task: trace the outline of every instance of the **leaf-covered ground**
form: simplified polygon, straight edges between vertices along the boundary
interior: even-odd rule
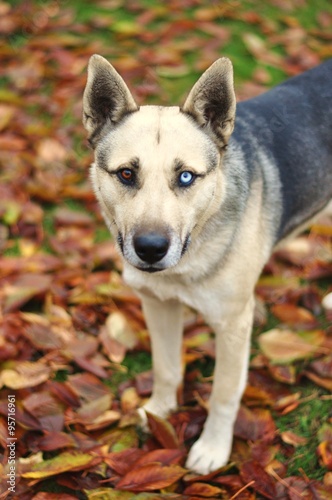
[[[332,7],[329,0],[214,1],[176,0],[158,3],[151,0],[40,1],[0,2],[0,251],[0,361],[0,410],[1,498],[26,499],[200,499],[205,498],[244,499],[332,499],[332,424],[331,401],[332,379],[332,221],[326,217],[317,222],[310,231],[271,258],[257,287],[257,310],[249,380],[235,428],[235,441],[229,466],[202,478],[183,468],[187,451],[199,434],[204,424],[213,368],[213,332],[191,311],[187,311],[184,341],[185,381],[181,407],[166,422],[149,415],[152,434],[146,436],[137,428],[136,410],[150,394],[152,383],[148,335],[138,299],[122,282],[120,261],[99,214],[88,180],[88,167],[92,157],[85,140],[81,119],[81,101],[88,57],[97,52],[110,59],[130,85],[139,103],[178,104],[200,73],[220,55],[228,55],[234,62],[238,99],[247,98],[332,56]]]

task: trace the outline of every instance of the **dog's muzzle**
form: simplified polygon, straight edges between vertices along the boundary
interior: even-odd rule
[[[152,265],[160,261],[166,255],[170,245],[170,241],[165,235],[155,232],[149,232],[134,236],[133,241],[135,251],[138,257],[144,262],[148,264]]]

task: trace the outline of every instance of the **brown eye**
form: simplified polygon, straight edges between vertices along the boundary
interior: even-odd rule
[[[117,175],[120,181],[124,184],[129,185],[133,185],[135,181],[135,175],[134,171],[128,168],[125,168],[118,171]]]

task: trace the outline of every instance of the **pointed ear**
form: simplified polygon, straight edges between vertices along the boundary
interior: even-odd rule
[[[182,111],[192,116],[200,126],[204,127],[220,148],[225,147],[233,130],[234,126],[236,103],[233,81],[233,69],[231,61],[227,58],[221,58],[211,65],[204,73],[194,86],[188,96],[182,109]]]
[[[116,124],[127,114],[138,110],[138,107],[125,83],[121,77],[107,60],[98,55],[93,55],[90,59],[88,67],[88,77],[83,99],[83,123],[89,134],[89,141],[93,146],[100,139],[101,131],[106,123],[112,124]]]

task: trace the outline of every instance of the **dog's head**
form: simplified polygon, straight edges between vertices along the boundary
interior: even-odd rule
[[[233,130],[236,104],[233,86],[232,63],[226,58],[219,59],[205,72],[192,89],[183,107],[137,106],[126,84],[112,66],[102,56],[94,55],[89,61],[88,78],[83,100],[83,123],[89,134],[89,140],[95,151],[95,161],[91,169],[93,185],[107,223],[116,238],[125,260],[135,267],[148,272],[160,271],[177,265],[190,244],[191,239],[197,235],[204,223],[220,206],[225,187],[221,160],[229,138]]]

